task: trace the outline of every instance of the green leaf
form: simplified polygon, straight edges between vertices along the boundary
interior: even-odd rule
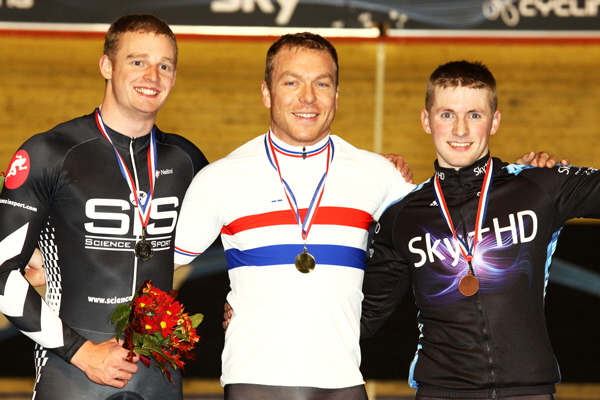
[[[179,339],[182,340],[186,340],[187,338],[187,337],[184,333],[179,331],[180,330],[176,330],[172,333]]]
[[[134,347],[133,351],[138,354],[146,356],[151,357],[151,354],[152,355],[150,351],[142,347]]]
[[[126,319],[120,319],[115,328],[116,336],[116,338],[121,338],[122,335],[126,327],[127,321]]]
[[[161,351],[161,346],[156,343],[151,341],[148,341],[144,343],[144,347],[148,348],[157,352],[161,354],[163,354],[162,349]]]
[[[202,322],[204,317],[203,314],[198,314],[200,313],[190,316],[191,323],[192,321],[192,326],[195,328]]]
[[[132,340],[135,345],[143,343],[145,336],[136,331],[132,331]]]
[[[111,317],[111,323],[113,323],[114,324],[117,320],[128,319],[131,312],[131,305],[125,304],[119,304],[115,309]]]

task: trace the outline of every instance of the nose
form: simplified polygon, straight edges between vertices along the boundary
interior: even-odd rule
[[[147,79],[154,82],[159,80],[159,76],[160,76],[157,66],[151,66],[147,68],[145,76],[146,76],[146,80]]]
[[[469,130],[468,123],[462,118],[458,118],[458,119],[455,125],[454,134],[458,136],[464,136],[469,134]]]
[[[304,85],[300,91],[299,94],[299,101],[305,104],[311,104],[315,102],[316,101],[316,97],[314,89],[312,85]]]

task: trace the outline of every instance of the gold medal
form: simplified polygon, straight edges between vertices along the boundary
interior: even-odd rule
[[[146,261],[153,257],[153,250],[151,242],[147,241],[145,238],[145,228],[142,234],[142,239],[135,244],[134,253],[137,258],[143,261]]]
[[[462,278],[459,283],[459,291],[465,296],[471,296],[478,292],[479,286],[479,282],[477,278],[473,275],[470,270],[469,273]]]
[[[304,251],[296,257],[295,261],[295,265],[298,271],[305,274],[313,271],[316,265],[315,258],[304,249]]]
[[[304,274],[312,272],[316,265],[316,261],[314,257],[307,252],[306,245],[308,236],[321,202],[330,165],[333,159],[333,142],[331,138],[328,138],[327,143],[320,148],[315,150],[309,151],[307,156],[306,148],[303,148],[302,153],[303,158],[310,157],[311,153],[315,155],[320,154],[323,150],[327,149],[327,162],[325,171],[315,190],[311,203],[306,211],[301,213],[298,204],[290,186],[284,179],[282,173],[277,157],[277,152],[290,155],[296,155],[297,153],[280,148],[276,152],[271,130],[265,137],[265,145],[269,161],[278,173],[280,180],[289,204],[301,231],[304,247],[303,252],[295,257],[295,266],[298,271]]]

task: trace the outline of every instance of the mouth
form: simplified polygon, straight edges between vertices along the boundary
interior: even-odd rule
[[[318,116],[320,114],[316,113],[294,113],[292,114],[298,117],[305,118],[313,118]]]
[[[156,96],[159,92],[159,91],[152,89],[140,87],[135,87],[134,89],[139,93],[145,95],[152,96]]]
[[[471,146],[473,144],[470,142],[448,142],[449,145],[453,148],[465,148],[465,149]]]

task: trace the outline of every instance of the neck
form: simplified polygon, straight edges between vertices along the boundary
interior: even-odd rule
[[[155,123],[156,115],[152,114],[144,115],[140,116],[140,114],[133,115],[110,103],[103,103],[101,106],[102,117],[105,124],[112,129],[124,135],[134,138],[144,136],[150,133]]]
[[[449,169],[453,169],[457,171],[463,170],[483,161],[487,162],[487,161],[490,157],[490,153],[489,151],[485,153],[485,154],[475,161],[474,161],[469,165],[459,166],[451,165],[443,161],[440,162],[440,158],[436,159],[436,165],[440,167],[440,168]]]
[[[329,133],[321,136],[313,141],[297,141],[290,138],[286,136],[282,137],[271,130],[270,131],[270,136],[274,142],[281,146],[288,148],[298,148],[301,152],[303,148],[305,152],[321,146],[326,143],[329,139]]]
[[[444,167],[439,164],[437,159],[434,164],[436,173],[436,175],[442,174],[441,176],[449,177],[459,175],[465,178],[469,177],[469,176],[477,179],[483,176],[483,171],[484,173],[489,159],[492,164],[493,162],[489,153],[485,156],[476,161],[471,165],[462,167],[457,169],[453,167]]]

